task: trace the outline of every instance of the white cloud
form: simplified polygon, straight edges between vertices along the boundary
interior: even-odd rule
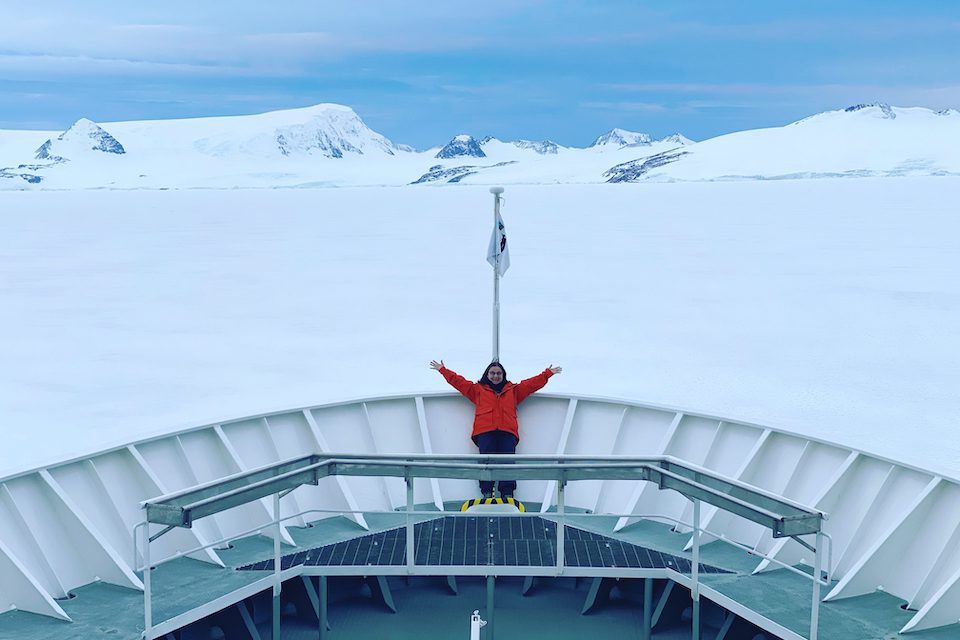
[[[156,62],[113,58],[99,58],[86,56],[44,55],[18,54],[14,55],[0,55],[0,72],[6,80],[15,79],[33,80],[40,74],[49,77],[77,76],[85,74],[116,75],[144,74],[189,76],[193,77],[235,75],[239,76],[249,74],[250,70],[240,67],[183,63]]]
[[[621,111],[645,113],[662,113],[670,110],[664,105],[657,103],[641,102],[619,101],[592,101],[581,103],[580,106],[585,108],[592,109]]]

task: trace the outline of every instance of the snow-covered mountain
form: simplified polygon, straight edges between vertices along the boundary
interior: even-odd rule
[[[312,107],[272,112],[253,116],[238,116],[222,118],[207,118],[181,121],[187,129],[196,124],[198,132],[204,134],[192,141],[193,148],[215,157],[228,157],[240,155],[251,155],[263,157],[319,155],[330,158],[340,158],[350,154],[394,154],[396,147],[390,140],[367,127],[355,112],[348,107],[332,104],[321,104]]]
[[[531,150],[541,155],[550,154],[557,154],[561,146],[549,140],[539,141],[521,140],[511,141],[506,143],[514,146],[520,149]],[[484,147],[489,144],[505,144],[493,136],[486,136],[480,142],[480,146]]]
[[[565,147],[549,141],[514,140],[459,135],[443,146],[422,151],[394,143],[365,125],[352,108],[322,103],[317,106],[252,115],[175,120],[96,123],[82,118],[64,132],[0,131],[0,189],[307,187],[397,185],[436,183],[509,184],[591,183],[636,181],[727,180],[914,175],[960,175],[960,113],[874,104],[821,113],[782,127],[739,132],[696,143],[677,133],[657,140],[647,134],[615,129],[601,136],[586,148]]]
[[[68,160],[92,152],[96,153],[125,154],[125,149],[116,139],[102,128],[88,119],[82,118],[54,139],[48,139],[37,149],[34,157],[38,160]]]
[[[629,131],[615,128],[597,138],[589,147],[600,150],[632,146],[636,147],[649,146],[657,143],[666,145],[683,146],[693,144],[693,141],[679,134],[674,134],[658,139],[652,138],[649,134]]]
[[[844,109],[820,113],[782,127],[744,131],[721,136],[682,148],[635,160],[614,167],[606,174],[610,182],[647,180],[668,181],[766,179],[924,175],[960,175],[960,110],[935,111],[924,108],[900,108],[882,104],[861,104]]]
[[[648,134],[624,130],[624,129],[615,128],[597,138],[589,147],[620,147],[632,145],[648,145],[652,142],[652,138]]]
[[[456,136],[442,148],[435,156],[435,158],[444,159],[448,159],[460,157],[474,157],[481,158],[486,156],[479,143],[470,135],[461,134]]]

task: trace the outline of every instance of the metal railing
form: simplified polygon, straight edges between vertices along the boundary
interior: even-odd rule
[[[540,517],[547,515],[557,519],[554,575],[565,574],[564,547],[564,527],[568,517],[613,516],[664,520],[693,529],[693,558],[691,572],[691,593],[693,604],[693,639],[699,640],[699,571],[700,537],[702,532],[770,561],[813,581],[813,608],[811,613],[810,640],[817,639],[820,586],[829,584],[832,561],[832,540],[820,529],[826,514],[743,483],[666,456],[653,458],[566,456],[513,456],[514,463],[504,463],[499,456],[402,455],[382,456],[334,454],[305,456],[234,475],[142,502],[147,519],[134,527],[134,566],[140,537],[143,553],[143,570],[145,631],[144,638],[150,640],[169,631],[154,628],[152,617],[151,569],[164,563],[272,528],[274,541],[273,612],[273,638],[279,638],[279,600],[281,588],[280,536],[282,522],[309,514],[362,514],[376,511],[312,509],[281,518],[280,498],[303,484],[318,484],[321,478],[335,475],[403,477],[406,483],[406,574],[427,573],[415,561],[414,516],[474,516],[468,513],[415,510],[412,484],[415,478],[450,478],[492,480],[505,478],[550,480],[557,482],[556,511],[548,514],[520,513],[498,514],[493,517]],[[693,502],[692,524],[657,514],[566,514],[564,500],[565,486],[569,481],[600,479],[637,480],[654,482],[662,489],[675,489]],[[151,563],[149,544],[176,527],[190,528],[195,520],[268,496],[273,495],[274,518],[268,523]],[[814,552],[814,571],[812,575],[700,526],[700,502],[706,502],[769,528],[774,537],[791,537]],[[821,576],[821,552],[824,537],[829,541],[826,583]],[[511,573],[541,573],[543,568],[511,567]],[[494,565],[478,568],[489,573],[505,574],[503,568]],[[809,534],[817,536],[813,547],[798,537]],[[464,574],[464,567],[446,570],[446,575]],[[150,524],[166,525],[151,537]],[[364,575],[378,572],[374,567],[363,566]]]

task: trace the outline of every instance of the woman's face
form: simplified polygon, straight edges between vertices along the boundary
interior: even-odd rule
[[[504,374],[503,369],[497,366],[493,366],[488,370],[487,377],[490,382],[494,384],[498,384],[503,381]]]

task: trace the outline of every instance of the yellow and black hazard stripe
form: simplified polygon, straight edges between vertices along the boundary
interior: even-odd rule
[[[524,504],[511,497],[505,499],[499,498],[477,498],[466,501],[461,507],[460,511],[463,512],[471,507],[479,505],[506,504],[509,504],[516,507],[521,512],[525,512]]]
[[[525,512],[524,505],[520,502],[511,497],[508,497],[505,502],[514,506],[521,512]]]

